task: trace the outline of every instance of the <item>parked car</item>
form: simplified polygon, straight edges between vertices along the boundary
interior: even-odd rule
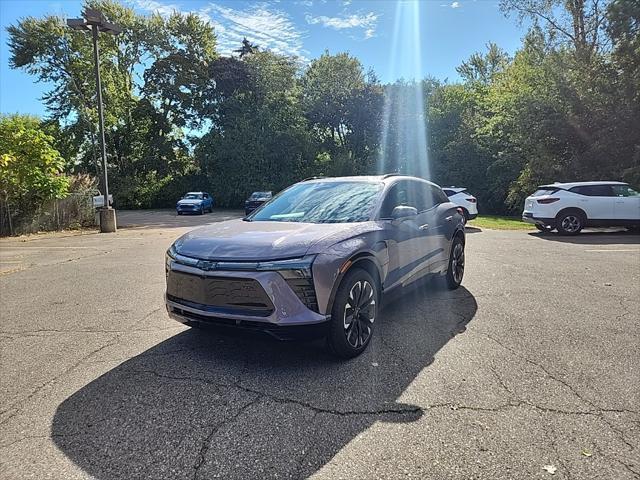
[[[100,208],[104,206],[104,195],[99,191],[97,190],[93,192],[92,203],[93,207],[96,208]],[[113,205],[113,197],[110,193],[108,196],[109,203],[109,207]]]
[[[526,199],[522,216],[523,221],[534,224],[540,231],[550,231],[557,228],[558,233],[566,235],[574,235],[578,233],[585,227],[606,227],[613,226],[636,227],[640,226],[640,194],[626,183],[611,181],[593,181],[591,182],[557,183],[541,186],[530,196]]]
[[[202,215],[207,211],[212,212],[214,201],[213,197],[209,194],[205,192],[188,192],[177,202],[176,209],[178,215],[182,215],[184,213],[197,213]]]
[[[206,324],[263,331],[281,339],[293,338],[310,332],[325,335],[333,352],[342,357],[355,357],[366,348],[371,338],[379,310],[381,296],[397,288],[402,288],[427,275],[437,275],[451,289],[457,288],[463,280],[465,261],[465,235],[462,209],[454,205],[437,185],[414,177],[394,175],[312,179],[295,184],[276,196],[266,205],[244,218],[215,223],[188,233],[176,241],[166,253],[166,305],[170,316],[180,322],[195,326]]]
[[[245,214],[247,215],[272,198],[272,191],[259,191],[257,192],[253,192],[250,196],[245,202]]]
[[[471,220],[477,217],[478,213],[477,203],[477,199],[464,188],[451,186],[452,187],[443,187],[443,191],[449,198],[451,202],[462,208],[465,216],[465,221]]]

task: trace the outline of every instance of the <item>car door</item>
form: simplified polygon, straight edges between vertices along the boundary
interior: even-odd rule
[[[440,188],[427,182],[419,182],[421,209],[419,214],[424,243],[423,244],[423,252],[427,268],[429,272],[439,271],[448,262],[449,245],[455,220],[453,210],[454,206]]]
[[[416,207],[415,189],[412,189],[408,180],[401,180],[392,185],[385,195],[379,215],[380,221],[385,223],[385,235],[389,258],[389,264],[387,276],[384,283],[384,288],[388,289],[405,282],[423,268],[422,262],[420,260],[422,247],[421,242],[423,235],[420,226],[418,216],[395,220],[390,217],[395,206],[409,206]]]
[[[640,221],[640,194],[628,185],[613,185],[612,189],[615,196],[614,205],[614,220],[631,220]]]
[[[203,193],[203,200],[204,208],[207,209],[211,208],[212,206],[212,201],[211,196],[207,193]]]
[[[583,210],[586,214],[588,219],[599,220],[606,220],[614,218],[614,209],[615,199],[611,185],[582,185],[571,188],[569,191],[577,194],[576,199],[576,206]]]

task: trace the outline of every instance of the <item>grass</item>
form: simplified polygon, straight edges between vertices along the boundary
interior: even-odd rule
[[[479,215],[476,219],[469,221],[469,227],[476,227],[500,230],[526,230],[530,231],[535,229],[534,225],[523,222],[519,217],[498,216],[492,215]]]

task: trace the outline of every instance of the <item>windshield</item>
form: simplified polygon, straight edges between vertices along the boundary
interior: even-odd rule
[[[271,192],[253,192],[249,199],[254,200],[267,199],[271,197]]]
[[[338,181],[327,181],[296,184],[276,197],[268,204],[247,218],[252,221],[279,221],[313,223],[343,223],[368,221],[383,185],[379,183]]]
[[[182,198],[187,199],[203,199],[202,194],[190,193],[188,193]]]

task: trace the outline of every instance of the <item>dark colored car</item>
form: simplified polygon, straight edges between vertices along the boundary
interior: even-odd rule
[[[245,202],[244,209],[245,207],[245,215],[248,215],[259,207],[272,198],[272,191],[259,191],[257,192],[253,192],[250,196]]]
[[[370,342],[382,295],[407,285],[427,275],[439,275],[451,289],[457,288],[463,279],[465,238],[462,210],[451,203],[438,185],[414,177],[387,175],[379,176],[314,179],[297,183],[276,196],[267,204],[246,218],[215,223],[190,232],[178,239],[168,250],[166,258],[166,304],[170,316],[183,323],[194,325],[209,324],[264,331],[278,338],[291,338],[300,329],[312,329],[327,336],[329,346],[339,356],[352,357],[361,353]]]
[[[212,212],[214,201],[212,196],[205,192],[188,192],[177,202],[176,209],[178,215],[182,215],[184,213],[192,213],[203,214],[207,211]]]

